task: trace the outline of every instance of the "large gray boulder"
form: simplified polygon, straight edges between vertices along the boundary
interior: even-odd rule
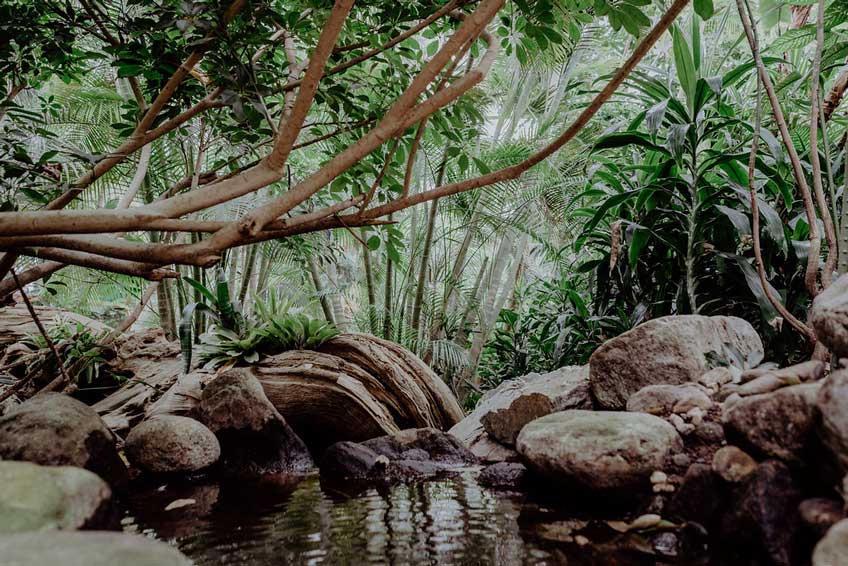
[[[829,529],[825,537],[821,539],[815,548],[812,559],[812,566],[844,566],[848,557],[848,518],[839,522]]]
[[[742,398],[724,409],[723,422],[727,439],[763,456],[776,458],[790,463],[804,463],[816,445],[816,430],[817,414],[816,401],[821,383],[809,383],[782,388],[774,392]]]
[[[816,296],[811,310],[810,321],[816,332],[817,338],[827,346],[839,358],[848,357],[848,273],[838,278],[826,289]]]
[[[77,400],[59,393],[48,393],[34,397],[0,417],[0,459],[28,461],[44,465],[63,465],[85,468],[95,473],[105,480],[114,488],[121,488],[127,482],[127,469],[117,452],[113,434],[92,408]]]
[[[649,321],[605,343],[594,352],[590,360],[590,384],[595,399],[602,409],[624,409],[630,396],[646,386],[654,384],[680,384],[697,381],[706,372],[717,367],[738,363],[755,365],[762,360],[764,353],[762,341],[752,326],[741,318],[720,316],[681,315],[664,317]]]
[[[533,373],[501,383],[498,387],[485,393],[478,403],[474,411],[450,429],[449,433],[459,439],[476,456],[485,462],[495,462],[518,458],[511,445],[524,425],[546,413],[571,409],[592,409],[592,402],[590,396],[587,366],[567,366],[545,374]],[[499,440],[487,433],[486,426],[503,440]]]
[[[661,418],[642,413],[624,413],[601,411],[570,410],[553,414],[537,419],[523,428],[518,438],[517,449],[531,467],[549,477],[597,490],[617,490],[647,484],[652,472],[663,468],[669,456],[682,450],[682,441],[674,427]]]
[[[58,529],[71,530],[86,528],[104,528],[117,526],[117,513],[112,501],[111,489],[100,477],[85,469],[67,466],[42,466],[28,462],[0,461],[0,533],[4,534],[20,532]]]
[[[843,472],[848,472],[848,370],[840,370],[833,373],[823,382],[818,394],[817,405],[821,415],[821,435],[826,445],[836,458]]]
[[[191,562],[177,550],[165,543],[144,536],[120,533],[92,531],[84,532],[57,532],[48,533],[23,533],[0,537],[0,562],[5,566],[190,566]]]
[[[132,429],[126,440],[125,449],[127,457],[132,464],[149,473],[190,473],[202,470],[216,463],[221,455],[220,445],[214,433],[201,423],[191,418],[173,415],[161,415],[149,419]]]
[[[305,444],[294,432],[267,397],[259,381],[249,370],[235,369],[223,373],[210,382],[203,392],[199,408],[199,420],[217,436],[221,449],[221,464],[225,474],[237,476],[282,473],[300,474],[309,472],[314,466],[312,458]]]

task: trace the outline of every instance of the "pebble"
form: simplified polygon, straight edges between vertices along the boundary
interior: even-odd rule
[[[582,535],[578,535],[574,537],[574,542],[579,546],[584,547],[582,546],[587,546],[591,541],[586,537]]]
[[[663,472],[658,470],[652,473],[650,477],[651,484],[657,484],[666,483],[668,480],[668,475]]]
[[[644,514],[632,521],[629,525],[628,530],[645,530],[654,527],[659,524],[662,520],[661,516],[657,514]]]
[[[691,462],[690,458],[687,454],[683,453],[679,453],[672,456],[672,461],[675,466],[684,467],[688,467]]]
[[[659,483],[653,485],[653,493],[674,493],[676,489],[674,485],[670,483]]]
[[[676,413],[669,416],[669,421],[677,430],[681,435],[686,435],[691,434],[695,430],[695,426],[689,423],[686,423],[681,416]]]

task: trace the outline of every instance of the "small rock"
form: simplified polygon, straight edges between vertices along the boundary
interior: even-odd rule
[[[666,531],[659,534],[653,538],[653,545],[658,554],[668,557],[675,557],[680,553],[678,548],[680,543],[676,534],[672,532]]]
[[[651,474],[650,478],[651,484],[657,484],[666,483],[668,480],[668,476],[664,472],[657,470]]]
[[[736,391],[740,396],[745,397],[753,395],[757,395],[772,392],[789,384],[772,373],[768,373],[738,387]]]
[[[723,399],[724,407],[725,409],[729,409],[735,405],[743,399],[741,395],[734,391],[727,396]]]
[[[425,461],[429,459],[429,454],[425,450],[418,448],[414,448],[405,451],[400,454],[399,459],[404,460]]]
[[[229,475],[258,475],[268,473],[305,473],[313,468],[313,461],[304,443],[293,431],[268,399],[259,381],[250,371],[243,369],[233,369],[222,373],[208,384],[203,392],[199,408],[200,421],[208,427],[217,437],[221,448],[221,463],[225,473]]]
[[[729,441],[768,457],[775,457],[788,462],[804,463],[806,457],[816,444],[816,425],[817,415],[816,400],[819,390],[820,383],[810,383],[782,388],[774,392],[744,398],[726,409],[723,416],[725,431]]]
[[[510,462],[500,462],[491,465],[483,469],[477,479],[482,486],[498,489],[518,490],[522,488],[527,480],[527,469],[523,464]]]
[[[169,415],[162,415],[148,419],[132,429],[126,440],[125,449],[129,461],[146,472],[155,473],[187,473],[200,471],[216,463],[220,456],[221,450],[219,442],[215,435],[203,424],[193,419],[181,416]]]
[[[641,484],[647,484],[651,473],[662,468],[670,455],[682,450],[682,441],[673,427],[660,418],[642,413],[571,410],[545,416],[530,423],[521,431],[517,444],[518,451],[534,469],[547,476],[599,490],[612,490],[628,488]]]
[[[704,410],[699,407],[695,407],[687,411],[685,415],[692,424],[696,426],[700,425],[703,420],[704,416]]]
[[[737,483],[743,480],[756,470],[757,464],[753,458],[735,446],[725,446],[718,450],[713,457],[712,466],[712,470],[718,475],[726,481],[732,483]]]
[[[364,479],[369,477],[377,461],[378,455],[372,450],[360,444],[349,441],[343,441],[332,445],[325,451],[320,462],[320,468],[322,477],[337,479]],[[384,460],[383,466],[389,462],[388,458],[381,456]]]
[[[669,421],[681,435],[686,436],[690,434],[695,431],[695,425],[690,423],[686,423],[678,414],[675,413],[670,415],[668,419]]]
[[[719,444],[723,442],[725,438],[724,429],[720,424],[710,421],[702,421],[696,428],[694,433],[696,438],[705,444]]]
[[[191,566],[191,562],[172,546],[145,536],[120,533],[100,532],[71,532],[56,531],[48,533],[38,532],[17,534],[0,537],[0,554],[3,566],[111,566]]]
[[[629,398],[626,407],[629,412],[641,412],[663,416],[672,413],[684,413],[695,406],[708,409],[712,406],[712,402],[709,398],[697,385],[691,384],[673,385],[663,384],[646,386]]]
[[[844,566],[848,555],[848,519],[839,522],[829,529],[826,535],[819,542],[815,548],[812,559],[812,566]]]
[[[549,414],[555,410],[553,404],[548,396],[540,393],[529,393],[516,398],[508,407],[494,410],[483,415],[481,420],[484,430],[492,437],[506,446],[514,447],[516,439],[521,429],[528,423],[542,416]]]
[[[821,435],[826,446],[836,458],[843,472],[848,471],[848,370],[843,369],[835,372],[823,381],[816,403],[821,416]]]
[[[85,469],[67,466],[42,466],[28,462],[0,461],[0,533],[9,533],[58,529],[67,530],[117,527],[117,510],[114,506],[110,488],[100,477]]]
[[[164,508],[165,511],[169,511],[190,506],[194,505],[198,502],[192,498],[184,498],[182,499],[178,499],[173,501]]]
[[[654,493],[673,493],[676,489],[674,485],[670,483],[659,483],[653,485],[652,489]]]
[[[591,541],[586,537],[582,535],[578,535],[574,537],[574,543],[581,547],[589,545]]]
[[[705,373],[698,379],[698,383],[708,388],[710,391],[715,392],[719,390],[723,384],[732,383],[734,375],[730,368],[726,367],[717,367]]]
[[[836,523],[846,518],[842,503],[836,500],[821,498],[811,498],[801,502],[799,509],[801,520],[818,538],[822,537]]]
[[[662,517],[657,514],[644,514],[632,521],[629,525],[629,530],[646,530],[657,526],[662,521]]]
[[[379,455],[384,455],[392,461],[404,459],[403,454],[411,450],[420,450],[426,455],[423,459],[449,465],[461,466],[477,464],[478,460],[461,442],[451,435],[433,428],[417,428],[404,430],[394,434],[371,439],[360,443]]]
[[[73,466],[88,469],[107,481],[114,488],[122,488],[127,482],[127,470],[116,449],[114,436],[95,411],[80,401],[59,393],[46,393],[34,397],[0,417],[0,459],[27,461],[48,466]]]
[[[690,457],[684,453],[680,453],[672,455],[672,463],[676,466],[683,468],[689,466],[691,461]]]

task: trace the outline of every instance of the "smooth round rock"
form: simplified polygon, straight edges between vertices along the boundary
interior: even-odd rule
[[[821,539],[815,548],[812,560],[812,566],[844,566],[848,557],[848,518],[839,522],[829,529],[825,537]]]
[[[204,469],[216,463],[221,455],[220,444],[214,433],[201,423],[191,418],[172,415],[161,415],[147,420],[134,428],[127,437],[125,448],[127,457],[132,464],[147,472],[154,473],[190,473]]]
[[[144,536],[109,532],[89,531],[71,532],[57,531],[48,533],[24,533],[0,537],[0,563],[5,566],[189,566],[193,564],[176,549],[167,544]]]
[[[656,470],[664,468],[667,457],[682,450],[682,440],[672,425],[660,418],[644,413],[572,410],[552,414],[533,421],[523,428],[517,440],[517,450],[532,467],[547,476],[598,490],[612,490],[631,487],[643,483],[647,486],[651,474]]]
[[[100,477],[85,469],[66,466],[42,466],[28,462],[0,461],[0,534],[56,529],[71,530],[82,528],[103,528],[111,525],[110,520],[117,524],[117,515],[113,513],[111,489]]]
[[[757,469],[757,462],[749,455],[735,446],[729,445],[721,448],[714,454],[712,465],[712,470],[727,482],[733,483],[737,483],[743,480]]]

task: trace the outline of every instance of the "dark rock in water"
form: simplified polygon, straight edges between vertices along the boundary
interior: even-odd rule
[[[461,442],[451,435],[432,428],[420,428],[401,431],[397,433],[376,438],[360,443],[378,454],[386,457],[391,461],[403,459],[406,452],[412,450],[421,450],[427,454],[427,460],[433,461],[445,464],[460,465],[476,464],[478,460]],[[419,455],[414,460],[421,460]]]
[[[511,448],[499,442],[485,431],[482,420],[485,415],[499,411],[499,420],[513,422],[511,428],[520,430],[519,424],[531,415],[522,415],[522,409],[526,408],[523,402],[517,401],[523,397],[542,395],[549,400],[554,411],[561,411],[571,409],[589,409],[593,408],[589,386],[588,373],[588,366],[566,366],[545,374],[532,373],[518,378],[504,381],[496,388],[486,392],[481,398],[473,412],[450,429],[449,433],[459,439],[476,456],[485,462],[512,461],[520,459],[518,454]],[[515,414],[512,407],[515,402]]]
[[[113,502],[111,489],[100,477],[85,469],[67,466],[42,466],[28,462],[0,461],[0,533],[6,534],[26,531],[92,529],[109,529],[118,527],[118,512]]]
[[[191,566],[191,562],[172,546],[141,535],[105,532],[43,532],[23,533],[0,537],[0,563],[6,566]]]
[[[77,400],[59,393],[46,393],[32,398],[0,417],[0,459],[27,461],[43,465],[81,467],[89,470],[100,476],[115,489],[121,489],[127,482],[127,470],[116,449],[114,436],[94,410]]]
[[[632,412],[642,412],[661,416],[665,416],[672,413],[684,413],[693,408],[698,407],[705,411],[711,408],[713,402],[701,388],[694,384],[688,383],[680,385],[659,384],[646,386],[630,397],[627,402],[626,409]]]
[[[848,555],[848,518],[831,527],[823,539],[816,545],[812,559],[812,566],[845,566]]]
[[[500,462],[491,465],[482,470],[478,478],[479,483],[484,486],[496,489],[518,490],[523,488],[527,480],[528,472],[526,468],[523,464],[512,462]]]
[[[846,518],[846,515],[841,501],[823,498],[812,498],[802,501],[799,507],[799,511],[802,523],[817,538],[821,538],[833,525]]]
[[[816,437],[816,424],[818,411],[816,404],[820,383],[813,383],[787,387],[771,393],[745,397],[726,409],[723,420],[728,440],[763,456],[777,458],[787,462],[800,464],[806,461],[816,461],[809,456],[814,453],[818,445]]]
[[[821,435],[826,446],[836,458],[843,472],[848,471],[848,370],[840,370],[831,374],[823,383],[818,395],[817,404],[821,417]]]
[[[755,365],[762,360],[764,350],[760,338],[752,326],[741,318],[717,316],[679,315],[659,318],[647,322],[606,342],[595,351],[590,360],[590,383],[594,397],[602,409],[624,409],[629,398],[645,386],[655,384],[680,384],[697,381],[702,375],[713,368],[744,363]]]
[[[843,275],[837,279],[826,289],[816,296],[811,310],[810,321],[816,332],[816,336],[823,343],[839,358],[848,357],[848,275]]]
[[[682,441],[673,426],[659,417],[642,413],[570,410],[552,414],[535,420],[523,428],[518,438],[517,449],[531,467],[544,475],[567,484],[575,484],[592,490],[607,491],[626,490],[640,486],[648,487],[650,474],[663,468],[671,455],[682,450]]]
[[[377,453],[361,444],[348,441],[343,441],[330,446],[324,453],[320,461],[319,467],[322,475],[328,478],[342,478],[365,479],[370,478],[378,457]]]
[[[324,479],[335,480],[346,478],[385,483],[405,482],[428,478],[466,466],[476,464],[478,459],[455,438],[436,429],[423,428],[405,430],[395,434],[376,438],[360,443],[345,441],[334,444],[326,450],[320,462],[321,475]]]
[[[794,566],[799,564],[799,536],[800,519],[798,511],[801,495],[788,467],[780,461],[770,460],[759,465],[734,494],[734,500],[723,519],[722,528],[724,540],[739,553],[754,558],[764,559],[767,563],[779,566]]]
[[[699,524],[711,530],[717,525],[728,502],[729,490],[709,465],[696,463],[689,466],[680,486],[666,509],[666,515],[673,520],[691,521]]]
[[[518,434],[525,425],[537,418],[547,415],[554,411],[553,403],[546,395],[539,393],[532,393],[518,397],[508,407],[494,410],[482,416],[481,422],[485,431],[496,440],[509,447],[514,447]]]
[[[304,443],[293,431],[267,398],[260,383],[249,371],[237,369],[225,372],[217,377],[204,389],[199,408],[199,418],[218,438],[221,448],[221,464],[224,472],[229,475],[259,475],[269,473],[305,473],[313,469],[313,461]]]
[[[215,435],[203,424],[191,418],[172,415],[162,415],[149,419],[132,429],[126,440],[125,447],[126,454],[131,463],[147,472],[154,473],[188,473],[200,471],[216,463],[221,453],[220,445]]]

